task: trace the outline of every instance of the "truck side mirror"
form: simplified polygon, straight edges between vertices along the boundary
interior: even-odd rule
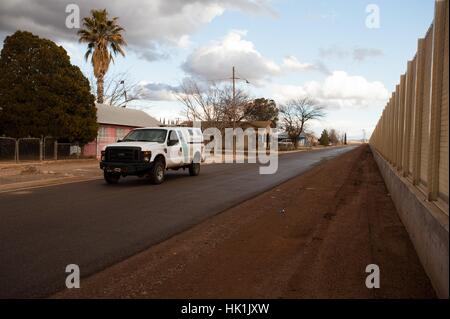
[[[123,140],[119,139],[118,138],[117,143],[121,143],[122,141]]]

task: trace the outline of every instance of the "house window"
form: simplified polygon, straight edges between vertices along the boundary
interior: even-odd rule
[[[102,126],[99,129],[98,133],[98,137],[101,138],[105,138],[107,136],[107,132],[106,127]]]
[[[123,139],[127,133],[127,130],[126,130],[122,128],[117,128],[116,131],[116,137],[119,139]]]

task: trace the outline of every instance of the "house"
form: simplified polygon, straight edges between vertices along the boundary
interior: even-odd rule
[[[309,147],[314,146],[318,144],[318,140],[313,134],[302,132],[299,136],[297,140],[298,142],[298,146],[303,147]],[[279,143],[293,143],[292,139],[289,136],[287,132],[283,132],[278,134],[278,137]]]
[[[135,128],[146,127],[157,127],[161,125],[160,122],[145,112],[140,110],[118,107],[102,104],[96,104],[97,112],[97,121],[99,127],[96,139],[83,147],[83,156],[92,157],[99,157],[101,152],[108,144],[115,143],[118,139],[122,139],[129,131]]]

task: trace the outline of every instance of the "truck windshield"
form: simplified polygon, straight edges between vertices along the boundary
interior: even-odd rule
[[[166,130],[158,129],[138,129],[140,130],[136,130],[132,131],[126,135],[122,141],[125,142],[131,142],[135,141],[144,142],[153,142],[164,143],[166,138],[167,131]]]

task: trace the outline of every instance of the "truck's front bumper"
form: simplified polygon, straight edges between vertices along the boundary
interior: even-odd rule
[[[132,163],[110,162],[103,162],[103,160],[100,164],[100,169],[101,169],[107,172],[116,173],[123,175],[123,176],[128,175],[143,175],[148,172],[152,169],[153,163],[146,163],[142,162],[136,163]]]

